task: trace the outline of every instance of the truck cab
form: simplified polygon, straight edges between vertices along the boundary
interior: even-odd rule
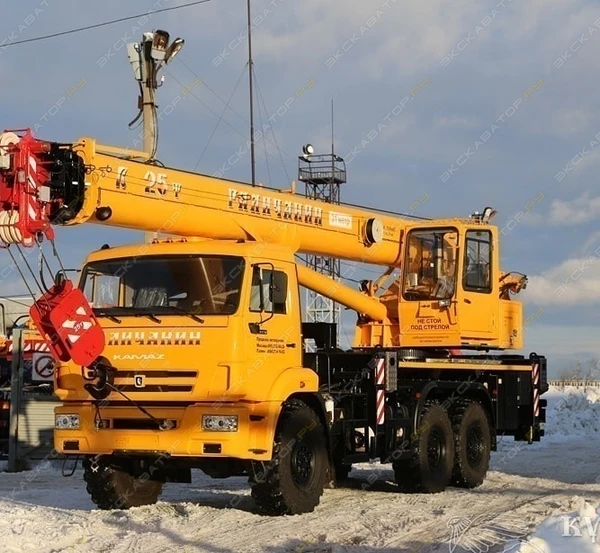
[[[177,455],[201,456],[210,452],[241,459],[270,460],[273,444],[271,435],[283,402],[296,393],[315,393],[319,389],[315,372],[302,368],[300,308],[296,270],[292,254],[284,247],[220,241],[169,239],[150,244],[114,248],[104,247],[88,256],[79,283],[106,335],[106,346],[102,355],[106,378],[94,379],[92,371],[66,362],[56,369],[56,395],[67,403],[56,414],[79,416],[79,429],[59,428],[56,432],[56,448],[64,453],[114,454],[125,450],[132,452],[151,449]],[[136,406],[150,403],[154,406],[151,418]]]

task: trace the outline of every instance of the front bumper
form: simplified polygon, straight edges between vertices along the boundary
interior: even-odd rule
[[[69,404],[55,408],[55,414],[79,414],[81,426],[77,429],[54,429],[54,447],[60,453],[75,455],[115,454],[142,455],[153,454],[186,457],[228,457],[266,461],[271,460],[274,431],[281,403],[266,402],[258,404],[220,404],[217,409],[213,404],[196,404],[185,407],[145,407],[153,416],[161,420],[166,419],[175,423],[175,427],[168,430],[161,430],[154,428],[138,428],[152,422],[135,407],[125,406],[101,407],[98,414],[95,406],[88,404]],[[238,429],[234,432],[219,432],[203,430],[201,424],[203,414],[238,415]],[[108,428],[98,427],[109,424]]]

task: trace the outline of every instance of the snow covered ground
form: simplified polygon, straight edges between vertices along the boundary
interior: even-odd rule
[[[252,552],[323,553],[461,552],[562,553],[600,553],[600,544],[594,544],[594,535],[599,534],[600,474],[600,390],[550,390],[547,436],[541,443],[530,446],[505,438],[492,458],[492,469],[483,487],[471,491],[452,489],[437,495],[409,495],[396,493],[390,466],[364,464],[354,468],[350,486],[326,491],[316,512],[302,516],[273,518],[256,515],[245,479],[212,480],[196,470],[192,485],[168,484],[158,505],[122,511],[98,511],[90,502],[79,470],[72,478],[62,478],[58,468],[44,463],[31,471],[16,474],[0,473],[0,551],[48,553],[69,552],[199,552],[222,553]],[[374,471],[380,478],[373,486],[367,485]]]

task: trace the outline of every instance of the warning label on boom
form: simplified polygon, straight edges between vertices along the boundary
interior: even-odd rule
[[[416,319],[416,323],[410,326],[411,330],[418,331],[441,330],[449,330],[450,328],[449,324],[442,322],[442,319],[434,317],[422,317]]]

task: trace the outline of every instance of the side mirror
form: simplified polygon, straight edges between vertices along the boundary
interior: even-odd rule
[[[272,305],[281,304],[285,304],[287,297],[287,280],[285,274],[277,271],[278,272],[271,272],[270,285],[269,289],[270,301]]]

